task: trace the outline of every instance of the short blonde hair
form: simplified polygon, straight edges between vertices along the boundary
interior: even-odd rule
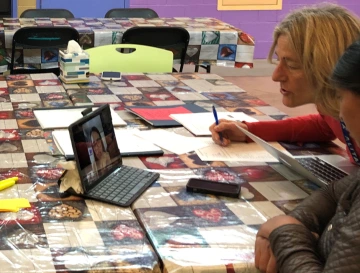
[[[344,52],[347,47],[360,37],[360,21],[358,17],[342,7],[334,4],[320,4],[306,7],[296,10],[287,15],[278,25],[274,31],[274,40],[269,53],[268,59],[271,63],[279,36],[284,35],[288,38],[300,61],[306,77],[311,85],[314,87],[315,97],[315,103],[320,113],[326,114],[335,117],[339,117],[339,103],[336,97],[336,92],[329,79],[338,60]]]

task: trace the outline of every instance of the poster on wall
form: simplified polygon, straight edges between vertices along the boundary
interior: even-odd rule
[[[282,0],[218,0],[218,10],[281,10],[282,8]]]

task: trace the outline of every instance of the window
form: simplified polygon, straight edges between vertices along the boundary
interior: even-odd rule
[[[281,10],[282,8],[282,0],[218,0],[218,10]]]

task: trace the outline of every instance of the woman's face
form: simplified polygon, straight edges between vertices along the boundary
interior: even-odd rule
[[[294,107],[310,103],[314,103],[314,92],[313,88],[310,84],[306,78],[302,67],[300,61],[297,56],[294,50],[291,46],[288,39],[286,35],[280,35],[277,41],[277,45],[275,51],[278,59],[278,63],[273,73],[272,77],[273,81],[280,83],[280,93],[284,96],[282,101],[284,105],[290,107]]]
[[[92,131],[91,135],[93,151],[94,151],[95,159],[98,160],[100,159],[103,153],[103,150],[102,141],[100,136],[96,131]]]
[[[356,95],[352,92],[347,90],[338,90],[338,93],[340,101],[340,116],[343,120],[345,124],[347,129],[350,133],[351,136],[355,141],[358,146],[360,146],[360,113],[359,109],[360,103],[360,96]]]

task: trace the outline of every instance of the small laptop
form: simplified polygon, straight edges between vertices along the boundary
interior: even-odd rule
[[[267,142],[246,130],[237,125],[236,125],[240,130],[255,142],[261,146],[285,166],[318,185],[323,186],[329,183],[340,179],[350,174],[357,172],[359,168],[344,158],[338,155],[300,156],[293,157],[279,150]]]
[[[130,205],[138,197],[154,182],[160,177],[158,173],[123,165],[121,155],[118,147],[111,116],[110,108],[108,103],[87,114],[83,117],[69,126],[69,131],[75,159],[84,193],[83,196],[101,201],[110,203],[125,207]]]

